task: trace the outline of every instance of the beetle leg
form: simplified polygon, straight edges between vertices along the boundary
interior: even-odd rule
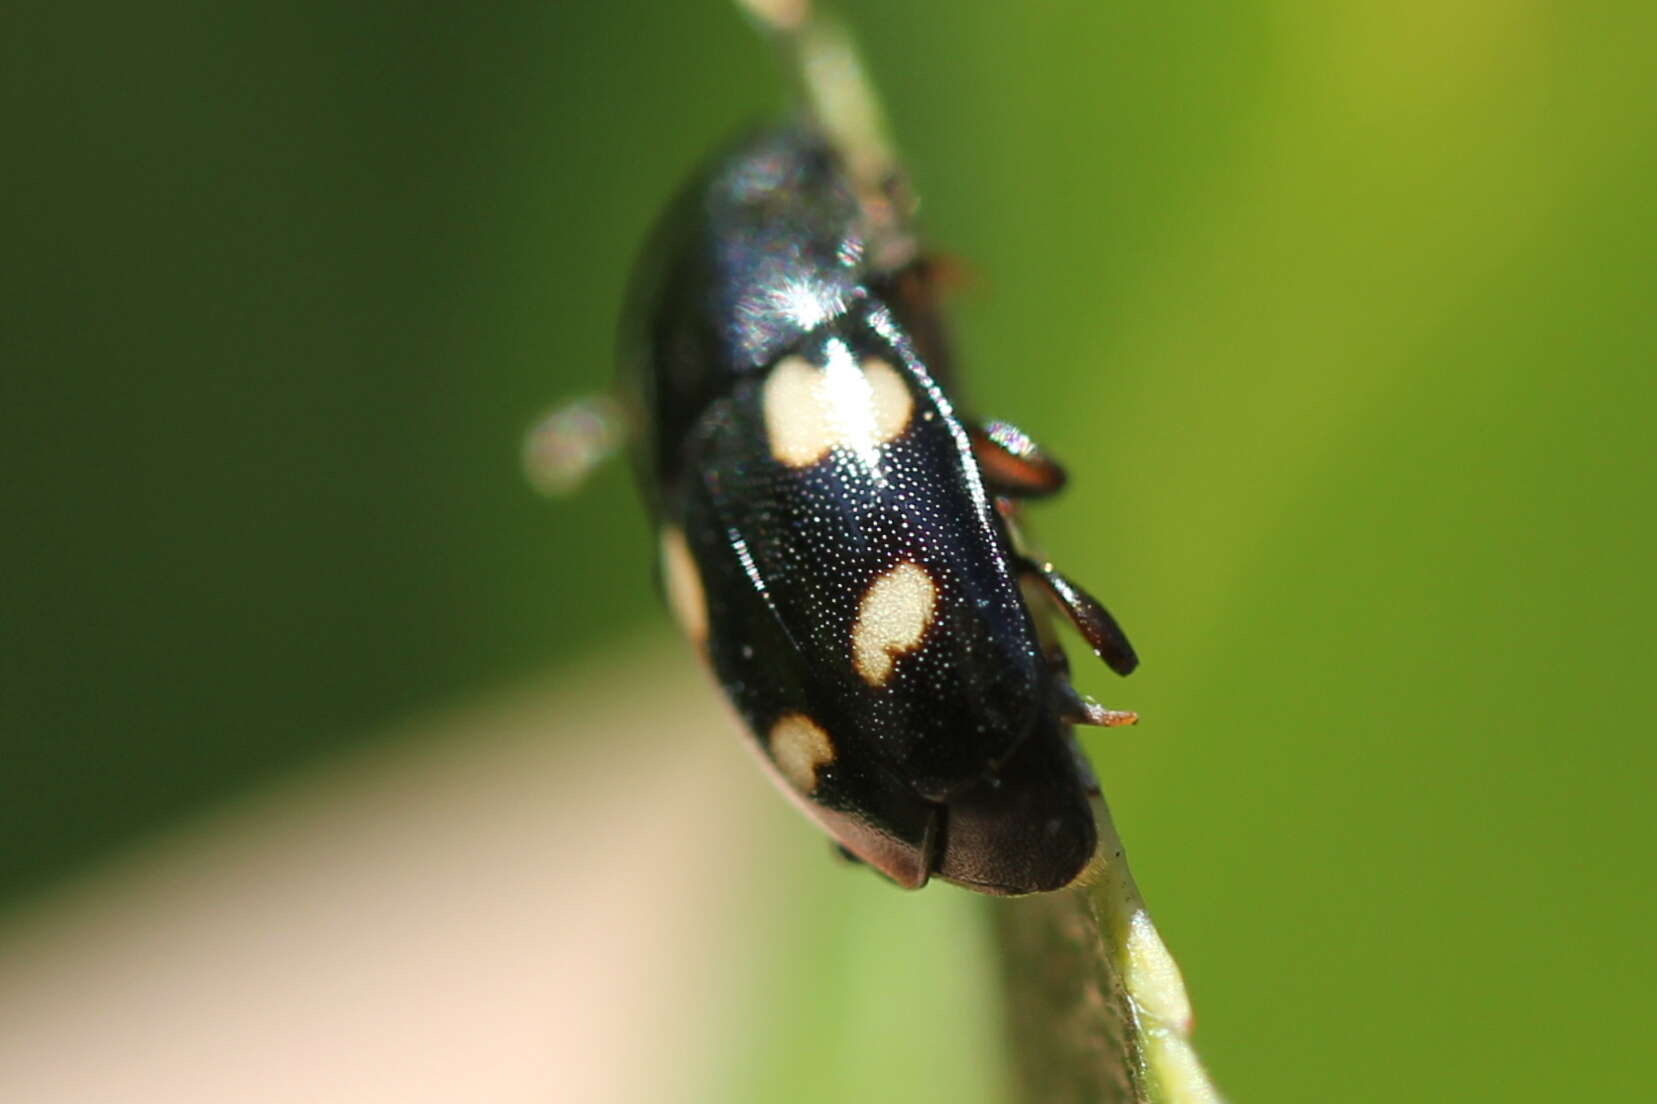
[[[1062,467],[1043,453],[1028,436],[1010,423],[992,420],[969,430],[973,451],[986,482],[994,494],[1011,498],[1032,498],[1047,497],[1061,490],[1067,478]]]
[[[955,254],[929,249],[927,253],[917,257],[899,274],[901,279],[912,280],[925,289],[926,302],[933,306],[941,299],[974,290],[983,282],[976,269],[962,257]]]
[[[1049,563],[1023,559],[1022,568],[1041,583],[1050,596],[1064,611],[1097,656],[1119,675],[1126,676],[1138,666],[1138,659],[1124,632],[1106,608],[1094,598],[1056,570]]]
[[[1075,690],[1064,677],[1060,677],[1057,682],[1060,699],[1060,718],[1068,723],[1104,727],[1113,727],[1137,724],[1138,716],[1136,712],[1107,709],[1090,697]]]
[[[522,463],[527,478],[537,491],[550,496],[562,496],[578,490],[588,477],[631,439],[633,428],[621,403],[610,394],[596,394],[571,401],[544,414],[526,434],[522,448]]]
[[[844,863],[857,866],[866,865],[863,860],[845,846],[837,841],[831,840],[830,845],[831,852],[835,858]]]

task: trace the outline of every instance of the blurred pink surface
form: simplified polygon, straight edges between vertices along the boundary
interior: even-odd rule
[[[756,804],[770,800],[709,688],[683,652],[630,652],[626,700],[614,702],[604,673],[435,719],[201,821],[83,880],[0,927],[0,1101],[63,1101],[637,1101],[704,1098],[733,1010],[721,1004],[742,985],[728,941],[751,924],[729,924],[765,862],[753,832]]]

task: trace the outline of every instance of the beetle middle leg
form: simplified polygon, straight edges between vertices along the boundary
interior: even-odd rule
[[[1050,597],[1065,613],[1098,657],[1119,675],[1127,676],[1138,666],[1138,658],[1124,632],[1111,614],[1100,602],[1059,572],[1049,563],[1023,558],[1020,565],[1023,572],[1038,582]]]

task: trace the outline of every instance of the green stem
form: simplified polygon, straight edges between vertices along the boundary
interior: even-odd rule
[[[1092,886],[991,904],[1001,960],[1014,1069],[1023,1099],[1044,1104],[1206,1104],[1221,1101],[1189,1042],[1191,1014],[1179,969],[1157,934],[1127,864],[1122,844],[1102,798],[1095,805],[1104,870]]]

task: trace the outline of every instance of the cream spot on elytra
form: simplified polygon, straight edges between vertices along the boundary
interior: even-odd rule
[[[852,660],[858,673],[869,685],[882,686],[890,678],[897,656],[917,648],[932,621],[937,603],[937,586],[930,574],[917,564],[905,561],[875,579],[864,594],[852,629]]]
[[[888,362],[871,356],[862,362],[863,373],[870,387],[874,414],[874,432],[880,442],[889,442],[902,434],[910,421],[913,409],[913,397],[898,372]]]
[[[833,761],[835,754],[833,746],[825,730],[804,713],[786,713],[774,723],[770,731],[768,743],[771,756],[781,774],[800,793],[809,794],[816,788],[818,771]]]
[[[773,457],[787,466],[798,468],[814,464],[836,448],[848,450],[871,470],[879,467],[880,446],[903,434],[913,414],[914,398],[900,373],[887,362],[872,356],[859,365],[844,342],[830,341],[825,350],[826,365],[819,369],[799,356],[783,357],[771,370],[763,387],[762,404],[767,437]]]
[[[763,410],[767,434],[773,456],[789,467],[805,467],[822,458],[833,446],[833,435],[821,393],[821,373],[800,356],[790,356],[782,359],[773,367],[764,385]]]
[[[660,535],[661,570],[668,604],[680,628],[691,641],[699,645],[706,641],[708,626],[707,608],[700,574],[682,530],[674,526],[663,526]]]

